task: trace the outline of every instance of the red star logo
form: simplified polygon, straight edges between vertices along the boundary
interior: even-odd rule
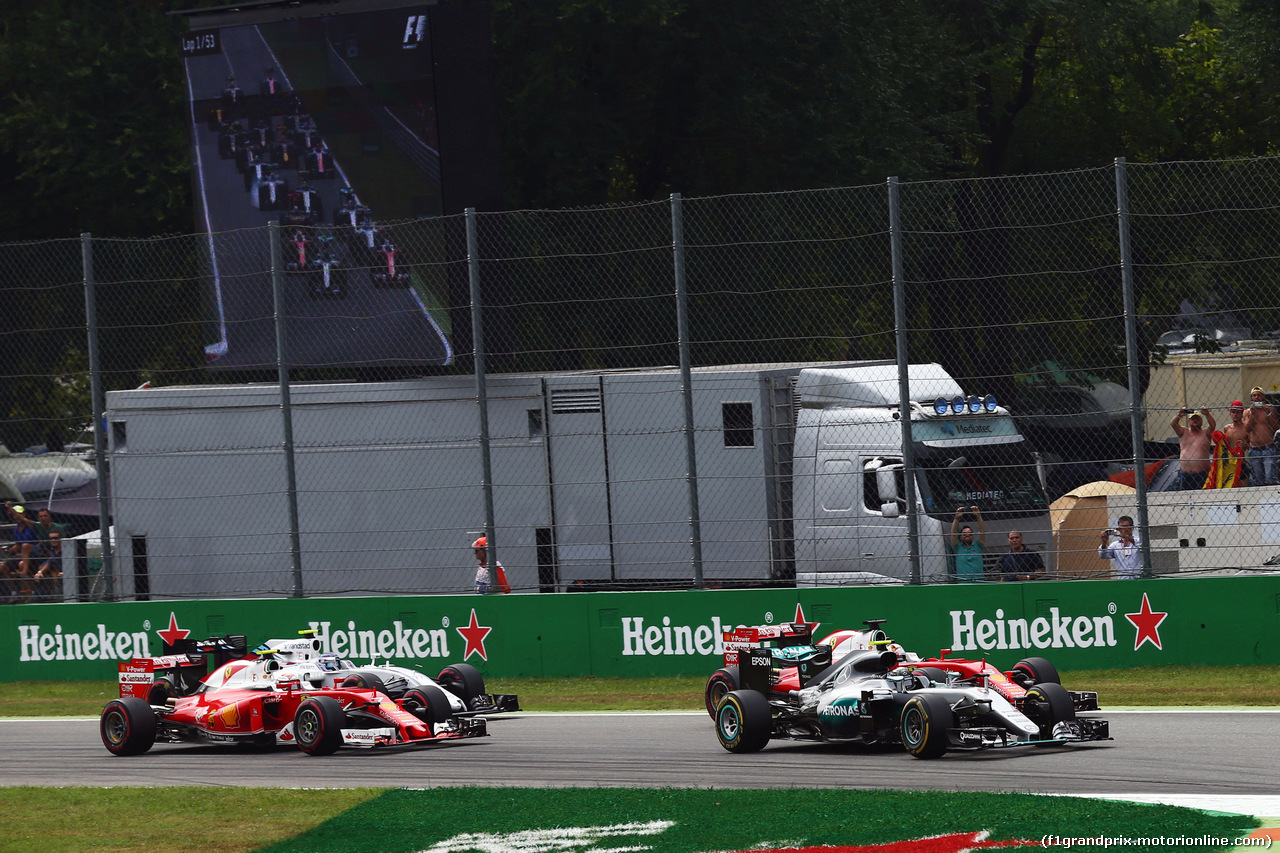
[[[786,848],[786,853],[966,853],[973,850],[1005,847],[1036,846],[1038,842],[1026,840],[993,841],[988,838],[989,832],[985,831],[958,833],[918,839],[863,846],[847,845],[827,845],[799,848]],[[782,853],[782,850],[757,850],[752,853]]]
[[[471,609],[469,626],[456,628],[457,632],[466,640],[466,646],[464,657],[465,662],[473,653],[478,654],[482,659],[487,661],[487,656],[484,645],[484,640],[493,629],[489,627],[480,626],[477,619],[475,609]]]
[[[171,647],[179,640],[185,639],[190,635],[191,631],[186,629],[182,629],[177,625],[176,616],[171,610],[169,625],[167,629],[156,632],[165,644]]]
[[[1158,650],[1162,650],[1162,645],[1158,629],[1160,625],[1167,617],[1167,612],[1152,612],[1147,595],[1144,591],[1140,611],[1136,613],[1125,613],[1125,618],[1131,622],[1137,630],[1135,639],[1134,650],[1136,651],[1146,642],[1151,642]]]
[[[818,627],[822,622],[808,622],[804,616],[802,604],[797,603],[795,617],[793,621],[797,623],[805,623],[809,625],[812,634],[816,636]]]

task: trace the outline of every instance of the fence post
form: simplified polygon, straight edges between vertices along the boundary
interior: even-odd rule
[[[99,570],[103,588],[103,600],[115,600],[113,548],[112,549],[109,493],[104,487],[103,472],[107,462],[106,444],[105,401],[99,350],[94,268],[91,233],[81,233],[82,265],[85,291],[87,340],[95,452],[102,564]]]
[[[465,208],[466,244],[471,306],[472,331],[474,354],[474,367],[480,430],[480,441],[482,468],[482,487],[484,507],[484,530],[487,548],[487,563],[491,572],[491,585],[496,589],[497,580],[496,569],[498,562],[496,542],[489,424],[488,420],[485,354],[483,331],[483,317],[479,263],[478,239],[475,207]]]
[[[273,219],[268,224],[271,264],[271,271],[277,352],[277,362],[282,416],[283,446],[286,474],[286,490],[289,520],[290,550],[292,573],[292,597],[300,598],[304,596],[300,549],[300,539],[297,500],[297,491],[291,411],[291,405],[284,305],[283,274],[279,222]]]
[[[909,380],[909,359],[907,335],[907,324],[898,177],[887,178],[891,264],[894,299],[895,335],[900,402],[900,426],[903,451],[904,487],[907,514],[910,584],[917,585],[922,583],[919,544],[919,528],[916,501],[914,449],[912,442],[911,419],[912,415]]]
[[[1134,525],[1139,532],[1143,578],[1152,576],[1145,467],[1143,418],[1145,414],[1142,404],[1140,386],[1136,299],[1133,283],[1126,159],[1118,156],[1115,160],[1115,177],[1121,277],[1125,323],[1126,355],[1130,401],[1131,436],[1134,455],[1135,486],[1138,517]]]
[[[704,587],[704,583],[696,455],[696,439],[691,380],[691,360],[682,215],[682,197],[679,192],[670,195],[671,205],[672,243],[677,315],[679,359],[684,413],[684,425],[692,562],[694,587],[700,589]]]

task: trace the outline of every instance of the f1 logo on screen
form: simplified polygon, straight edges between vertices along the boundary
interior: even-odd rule
[[[402,49],[415,49],[422,41],[427,24],[427,15],[411,15],[407,17]]]

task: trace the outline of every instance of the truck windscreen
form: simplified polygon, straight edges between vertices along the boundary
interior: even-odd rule
[[[1033,460],[1022,441],[1011,444],[949,448],[944,451],[917,445],[915,461],[919,469],[920,496],[926,513],[948,521],[958,508],[979,507],[987,518],[1013,518],[1043,515],[1048,509],[1048,501],[1039,481]]]

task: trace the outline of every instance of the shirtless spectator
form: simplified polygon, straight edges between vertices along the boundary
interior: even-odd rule
[[[1203,487],[1213,456],[1213,444],[1212,433],[1216,428],[1216,421],[1207,409],[1202,408],[1198,413],[1190,409],[1185,409],[1175,415],[1171,421],[1171,426],[1179,440],[1180,473],[1177,488],[1181,490],[1195,490]],[[1183,414],[1187,415],[1187,428],[1181,427],[1180,420]],[[1210,427],[1207,431],[1203,429],[1203,424],[1206,419]]]
[[[1249,446],[1249,432],[1244,420],[1244,407],[1240,399],[1232,402],[1229,410],[1231,422],[1224,427],[1223,433],[1230,448],[1238,448],[1242,457]]]
[[[1250,392],[1251,405],[1244,413],[1243,421],[1248,433],[1246,468],[1249,486],[1280,484],[1279,456],[1274,442],[1276,430],[1280,428],[1280,418],[1273,407],[1267,403],[1262,387],[1254,387]]]

